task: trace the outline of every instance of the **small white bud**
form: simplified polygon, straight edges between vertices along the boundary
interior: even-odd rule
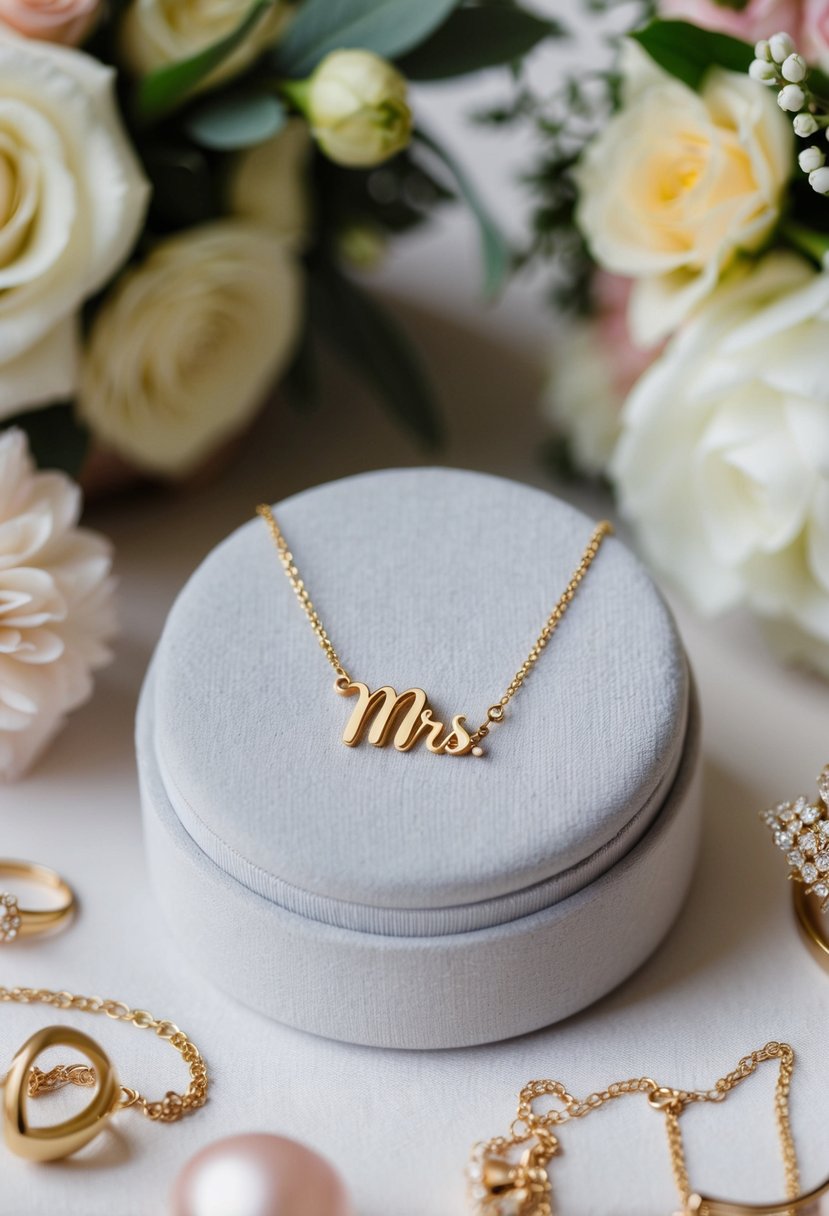
[[[809,183],[816,192],[823,195],[829,194],[829,166],[818,168],[809,174]]]
[[[806,102],[806,95],[803,89],[797,84],[788,84],[780,90],[777,100],[780,107],[784,110],[790,112],[797,112],[802,110]]]
[[[771,61],[771,53],[769,41],[766,39],[762,39],[755,44],[754,53],[756,58],[760,60]]]
[[[791,36],[788,33],[782,32],[774,35],[769,39],[769,47],[771,58],[774,62],[781,64],[792,54],[796,51],[796,46]]]
[[[778,70],[777,66],[765,60],[756,59],[751,62],[749,69],[749,74],[751,78],[764,84],[771,85],[777,84],[778,80]]]
[[[820,168],[825,164],[826,158],[825,154],[817,145],[813,145],[800,152],[798,159],[799,166],[804,172],[809,173]]]
[[[796,116],[793,121],[793,127],[796,135],[803,138],[811,136],[819,129],[819,125],[814,116],[808,113],[803,113]]]
[[[790,82],[798,83],[804,80],[808,71],[808,67],[806,61],[803,56],[797,53],[793,53],[786,58],[782,65],[781,72],[784,79]]]

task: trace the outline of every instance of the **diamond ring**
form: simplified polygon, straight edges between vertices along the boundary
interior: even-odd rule
[[[785,855],[790,868],[790,878],[794,880],[794,904],[798,922],[809,947],[823,965],[829,970],[829,924],[822,914],[829,911],[829,764],[818,777],[818,798],[810,802],[804,795],[790,802],[784,802],[761,814],[772,833],[775,842]]]

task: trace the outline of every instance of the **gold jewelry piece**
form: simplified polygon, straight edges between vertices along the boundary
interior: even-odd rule
[[[0,859],[0,885],[5,877],[22,879],[57,892],[61,901],[57,907],[33,910],[20,907],[19,900],[15,894],[0,889],[0,945],[8,944],[22,937],[34,935],[65,927],[73,916],[76,906],[76,898],[71,888],[57,872],[47,867],[28,862]]]
[[[552,1189],[546,1168],[561,1148],[557,1132],[562,1125],[582,1118],[610,1102],[629,1094],[643,1094],[652,1108],[664,1115],[672,1167],[684,1216],[776,1216],[804,1208],[829,1191],[829,1180],[816,1190],[800,1196],[799,1168],[789,1118],[789,1097],[795,1054],[789,1045],[772,1041],[743,1059],[709,1090],[691,1091],[660,1085],[649,1077],[620,1081],[581,1100],[571,1095],[561,1081],[543,1080],[530,1082],[520,1093],[517,1115],[508,1135],[494,1138],[474,1147],[468,1173],[470,1203],[475,1216],[553,1216]],[[741,1205],[692,1193],[679,1120],[687,1106],[698,1103],[718,1103],[768,1059],[780,1061],[774,1105],[784,1167],[786,1200],[770,1205]],[[536,1109],[546,1099],[556,1100],[560,1105]]]
[[[430,753],[446,755],[484,755],[480,743],[490,732],[491,726],[504,721],[507,706],[521,687],[560,623],[605,539],[613,533],[611,522],[604,520],[597,525],[577,567],[526,658],[499,700],[488,708],[484,722],[473,732],[466,730],[466,715],[455,715],[448,730],[434,717],[425,692],[419,688],[411,688],[399,693],[388,684],[372,692],[366,684],[352,680],[342,663],[317,612],[270,506],[263,503],[256,509],[267,525],[285,573],[329,662],[336,672],[335,690],[342,696],[358,698],[345,729],[342,741],[349,746],[357,746],[365,736],[374,747],[384,747],[390,740],[397,751],[408,752],[422,739]]]
[[[773,834],[775,842],[787,858],[793,885],[793,900],[797,923],[804,939],[814,956],[825,969],[829,970],[829,925],[823,915],[829,908],[829,764],[818,777],[818,798],[810,803],[804,795],[790,802],[784,802],[763,813],[762,817]]]
[[[163,1099],[150,1101],[133,1089],[121,1085],[107,1055],[92,1038],[68,1026],[50,1026],[34,1034],[18,1051],[8,1074],[0,1082],[4,1088],[3,1123],[6,1144],[15,1154],[36,1162],[59,1160],[80,1150],[102,1130],[113,1115],[128,1108],[135,1108],[153,1122],[173,1123],[203,1106],[208,1098],[208,1075],[204,1060],[194,1043],[170,1021],[157,1020],[145,1010],[132,1010],[122,1002],[74,995],[68,992],[39,989],[0,987],[0,1002],[47,1005],[56,1008],[105,1015],[113,1020],[127,1022],[141,1029],[150,1029],[176,1049],[188,1066],[191,1079],[184,1095],[169,1090]],[[53,1127],[33,1127],[28,1120],[27,1101],[52,1092],[70,1084],[85,1088],[98,1087],[85,1111]],[[34,1065],[41,1053],[54,1045],[78,1050],[89,1061],[89,1065],[58,1065],[45,1074]]]

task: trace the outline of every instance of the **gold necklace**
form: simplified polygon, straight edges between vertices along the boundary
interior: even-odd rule
[[[789,1099],[795,1052],[788,1044],[773,1041],[739,1061],[735,1069],[715,1082],[711,1090],[691,1091],[660,1085],[649,1077],[619,1081],[583,1099],[572,1096],[561,1081],[543,1080],[528,1082],[519,1095],[517,1115],[507,1136],[497,1137],[475,1146],[468,1171],[469,1194],[474,1216],[553,1216],[552,1189],[546,1168],[561,1148],[556,1131],[562,1125],[582,1118],[610,1102],[629,1094],[644,1094],[651,1107],[664,1115],[674,1178],[684,1212],[708,1216],[739,1216],[753,1207],[709,1199],[692,1192],[679,1120],[687,1106],[698,1103],[719,1103],[766,1060],[780,1061],[774,1106],[785,1174],[786,1202],[778,1206],[781,1214],[806,1206],[829,1188],[829,1183],[808,1195],[799,1196],[799,1168],[790,1124]],[[537,1111],[537,1104],[550,1097],[562,1105]],[[777,1205],[757,1207],[756,1212],[777,1211]],[[524,1150],[518,1162],[511,1159],[518,1147]]]
[[[256,509],[267,525],[284,571],[329,662],[336,672],[335,691],[344,697],[357,696],[357,702],[342,736],[345,745],[357,746],[365,736],[376,747],[384,747],[391,739],[396,750],[407,753],[422,737],[428,750],[434,754],[483,756],[480,743],[489,733],[491,726],[504,721],[507,706],[521,687],[560,623],[605,539],[613,533],[611,522],[604,520],[597,525],[579,563],[527,656],[498,702],[488,708],[484,722],[473,733],[466,730],[466,715],[454,715],[450,729],[444,734],[444,724],[434,717],[425,692],[419,688],[410,688],[399,694],[388,684],[373,691],[364,683],[352,680],[342,663],[316,610],[284,536],[270,506],[263,504]]]
[[[83,1148],[102,1130],[112,1115],[133,1107],[153,1122],[174,1123],[206,1104],[209,1083],[205,1062],[195,1044],[173,1022],[156,1019],[145,1010],[132,1010],[122,1002],[45,989],[0,987],[0,1003],[41,1004],[60,1009],[99,1014],[149,1030],[170,1043],[188,1065],[191,1080],[183,1095],[169,1090],[163,1099],[149,1101],[136,1090],[121,1085],[107,1055],[93,1039],[69,1026],[50,1026],[36,1033],[18,1050],[8,1074],[0,1079],[0,1087],[4,1087],[3,1126],[7,1146],[16,1154],[36,1162],[59,1160]],[[26,1113],[26,1100],[57,1091],[67,1085],[97,1089],[88,1107],[78,1115],[53,1127],[32,1127]],[[72,1048],[86,1057],[90,1065],[59,1065],[44,1073],[34,1063],[45,1050],[57,1046]]]

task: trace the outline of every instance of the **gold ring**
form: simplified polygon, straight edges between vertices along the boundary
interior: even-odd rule
[[[818,777],[818,798],[810,802],[804,795],[790,802],[784,802],[763,813],[762,817],[772,832],[776,844],[786,856],[794,884],[794,906],[798,924],[813,954],[829,970],[829,941],[822,914],[829,909],[829,764]]]
[[[65,927],[74,914],[76,907],[76,897],[71,887],[58,873],[47,867],[23,861],[0,859],[0,888],[6,877],[15,878],[44,887],[57,894],[59,901],[56,906],[34,909],[21,907],[17,896],[10,891],[0,890],[0,945],[10,944],[19,938],[45,933]]]

